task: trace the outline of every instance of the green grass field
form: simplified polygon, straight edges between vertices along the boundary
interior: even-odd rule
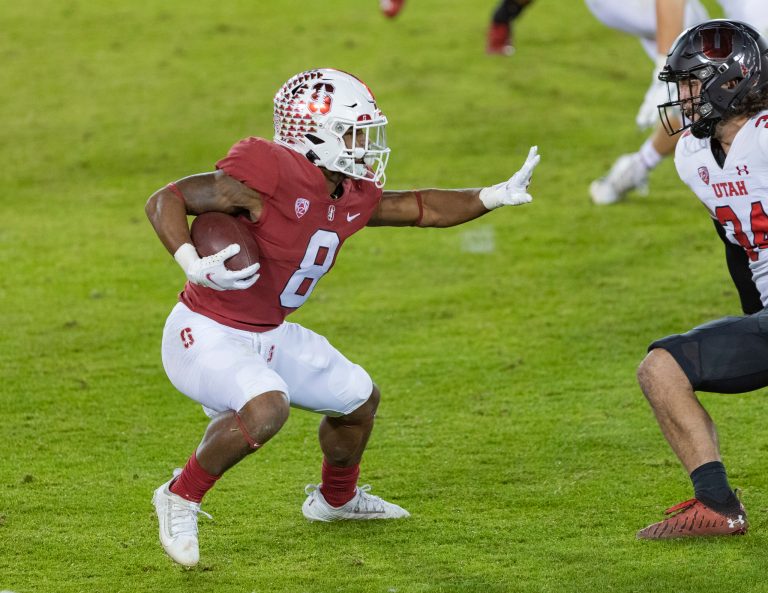
[[[205,3],[46,0],[0,6],[2,210],[0,260],[7,274],[0,287],[0,393],[2,404],[0,475],[0,586],[20,593],[45,592],[463,592],[765,592],[768,492],[765,394],[701,397],[718,423],[731,482],[741,487],[753,528],[747,537],[716,541],[637,542],[633,533],[692,492],[687,477],[666,445],[635,382],[634,373],[649,341],[740,309],[708,216],[665,162],[652,176],[652,195],[603,209],[591,206],[586,188],[620,153],[634,150],[643,140],[633,121],[652,67],[636,40],[602,27],[580,2],[538,1],[518,23],[519,52],[508,60],[483,54],[485,28],[493,3],[411,0],[397,21],[383,20],[373,0],[308,3],[295,0]],[[270,445],[229,472],[204,501],[215,521],[201,520],[201,564],[183,571],[161,552],[151,494],[193,450],[207,422],[199,407],[175,391],[164,375],[159,354],[162,327],[184,277],[156,238],[142,211],[153,190],[184,175],[210,170],[233,142],[247,135],[271,136],[271,97],[282,82],[299,70],[328,65],[355,72],[370,84],[390,121],[389,188],[478,186],[502,181],[518,168],[532,143],[544,155],[531,187],[534,204],[502,210],[462,227],[444,230],[368,229],[347,242],[336,267],[293,319],[327,336],[341,351],[367,368],[384,393],[378,423],[363,463],[361,481],[413,513],[407,522],[311,525],[300,514],[304,485],[319,480],[318,417],[298,410]],[[495,240],[492,253],[471,253],[462,248],[474,235]]]

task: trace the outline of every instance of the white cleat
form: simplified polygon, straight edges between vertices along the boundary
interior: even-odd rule
[[[593,203],[600,205],[607,205],[615,203],[623,199],[628,192],[635,190],[641,195],[648,195],[648,170],[642,160],[639,153],[621,155],[615,162],[606,176],[592,182],[589,189]]]
[[[159,535],[161,543],[165,551],[175,562],[188,567],[195,566],[199,560],[197,514],[202,514],[210,519],[210,515],[201,510],[199,504],[185,499],[169,491],[170,480],[155,490],[152,501],[155,507],[159,523]],[[182,470],[175,470],[174,477],[179,474]]]
[[[306,485],[305,492],[308,496],[302,507],[303,514],[309,521],[320,521],[327,522],[343,520],[358,520],[391,519],[405,518],[410,516],[409,512],[397,505],[383,500],[377,496],[369,494],[370,486],[366,485],[357,488],[355,496],[341,507],[333,507],[327,503],[320,490],[320,485],[311,485]]]

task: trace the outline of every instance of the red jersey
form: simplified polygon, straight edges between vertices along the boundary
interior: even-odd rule
[[[263,205],[259,219],[255,224],[242,215],[259,247],[260,279],[251,287],[244,290],[218,291],[187,282],[179,299],[192,310],[230,327],[252,331],[265,331],[281,325],[286,316],[305,302],[320,279],[334,264],[340,247],[347,238],[365,226],[378,206],[382,192],[372,182],[344,179],[342,197],[333,200],[328,194],[325,177],[319,168],[310,163],[303,155],[263,139],[251,137],[237,143],[215,166],[261,194]]]

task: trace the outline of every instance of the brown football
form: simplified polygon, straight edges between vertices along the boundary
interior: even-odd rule
[[[240,244],[240,252],[226,261],[225,266],[231,270],[239,270],[258,262],[258,246],[248,227],[248,222],[241,218],[218,212],[207,212],[196,217],[193,221],[191,227],[191,236],[196,249],[201,257],[212,255],[222,250],[232,243]]]

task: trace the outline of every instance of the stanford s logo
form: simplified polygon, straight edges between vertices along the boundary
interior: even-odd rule
[[[182,343],[185,349],[189,348],[193,345],[195,341],[190,328],[188,327],[181,330],[180,335]]]
[[[307,106],[310,112],[317,114],[324,115],[330,111],[332,102],[332,95],[335,89],[334,89],[333,85],[326,83],[317,83],[312,88],[313,92],[310,97],[310,101]]]
[[[698,173],[701,179],[705,184],[709,185],[710,178],[708,169],[706,166],[702,166],[698,168]]]
[[[307,212],[309,208],[310,204],[309,200],[302,198],[298,198],[295,203],[295,213],[298,219],[304,216]]]

